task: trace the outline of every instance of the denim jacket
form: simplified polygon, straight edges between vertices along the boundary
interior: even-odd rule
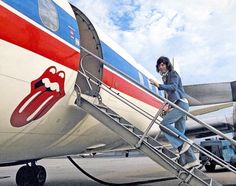
[[[169,71],[165,82],[163,83],[165,84],[159,84],[159,85],[158,89],[166,91],[168,97],[166,98],[172,102],[175,102],[180,99],[186,98],[186,94],[183,88],[181,79],[177,72],[173,70],[171,71]]]

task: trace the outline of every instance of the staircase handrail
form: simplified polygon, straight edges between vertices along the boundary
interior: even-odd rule
[[[128,76],[119,70],[109,64],[104,60],[97,56],[91,52],[89,51],[85,48],[81,46],[82,49],[86,52],[93,56],[93,57],[97,59],[105,65],[114,70],[123,76],[127,78],[137,85],[141,88],[143,89],[151,94],[164,102],[165,102],[172,106],[172,107],[177,109],[181,111],[187,115],[189,117],[198,123],[204,126],[210,130],[212,132],[216,134],[217,134],[223,138],[228,140],[229,141],[234,145],[236,146],[236,141],[230,138],[223,133],[219,131],[213,127],[202,121],[190,113],[186,111],[177,105],[173,103],[167,99],[157,94],[155,94],[144,86],[142,85],[132,78]]]

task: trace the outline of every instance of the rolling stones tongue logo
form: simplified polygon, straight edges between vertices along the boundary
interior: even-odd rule
[[[62,71],[57,72],[57,71],[56,67],[52,66],[47,69],[42,75],[42,76],[35,80],[31,82],[31,91],[21,102],[16,108],[12,114],[10,121],[13,127],[21,127],[29,123],[34,120],[38,119],[48,112],[53,105],[60,99],[65,95],[64,89],[65,73]]]

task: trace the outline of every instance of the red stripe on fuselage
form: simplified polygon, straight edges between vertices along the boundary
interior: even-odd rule
[[[103,75],[103,82],[109,86],[134,98],[144,102],[157,108],[160,108],[161,104],[162,104],[161,101],[156,98],[155,98],[143,90],[140,89],[119,76],[104,68]]]
[[[52,60],[76,71],[78,70],[80,55],[80,53],[42,30],[24,19],[5,8],[0,5],[0,39],[2,39],[22,47]],[[120,77],[108,70],[104,68],[103,79],[104,83],[126,94],[155,107],[159,108],[161,104],[158,100],[153,97],[145,92],[145,91],[138,88],[124,79]]]
[[[63,65],[74,70],[78,70],[80,55],[80,53],[47,33],[15,14],[10,11],[2,6],[0,6],[0,38],[14,44],[22,47],[43,56]]]

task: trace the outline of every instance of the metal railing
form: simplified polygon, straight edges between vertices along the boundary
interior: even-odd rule
[[[157,124],[170,133],[183,141],[189,144],[199,151],[207,156],[211,159],[215,161],[220,165],[226,168],[236,174],[236,168],[224,161],[220,158],[214,154],[208,151],[204,148],[193,143],[194,144],[191,143],[187,140],[183,138],[168,128],[161,124],[161,122],[158,118],[159,114],[160,115],[165,104],[168,104],[177,109],[183,112],[189,117],[198,123],[209,129],[211,131],[217,134],[223,138],[228,140],[234,145],[236,145],[236,141],[228,137],[224,134],[213,127],[200,120],[188,112],[184,110],[177,105],[164,98],[159,95],[155,94],[142,85],[140,84],[136,81],[117,69],[113,67],[104,60],[100,58],[86,49],[82,47],[81,48],[90,55],[97,59],[105,65],[114,70],[140,87],[151,94],[164,102],[163,106],[159,109],[155,116],[152,115],[133,103],[122,96],[118,93],[113,90],[112,91],[112,87],[110,87],[104,83],[99,79],[89,72],[85,70],[83,71],[87,73],[78,72],[82,74],[89,81],[91,81],[99,86],[104,90],[118,99],[138,112],[147,118],[151,120],[151,122],[148,126],[140,140],[136,146],[137,149],[141,144],[147,134],[150,130],[154,123],[156,123]],[[95,80],[92,79],[85,74],[88,74],[94,78]]]
[[[87,54],[85,55],[81,58],[80,63],[81,70],[82,70],[85,75],[86,73],[85,69],[84,71],[83,63],[85,58],[91,56],[90,54]],[[86,78],[86,81],[89,87],[90,91],[92,90],[92,87],[88,78]],[[93,56],[92,55],[92,57],[93,57]]]

